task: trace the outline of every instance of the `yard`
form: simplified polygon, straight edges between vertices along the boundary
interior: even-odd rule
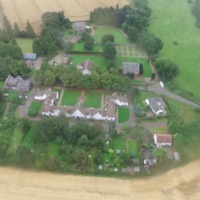
[[[85,55],[81,55],[77,54],[78,55],[72,54],[71,57],[72,55],[72,59],[73,65],[77,66],[79,64],[83,62],[84,62],[89,59],[90,60],[98,66],[102,68],[102,69],[106,69],[106,62],[104,58],[102,57],[104,56],[98,55],[93,55],[89,54]]]
[[[130,112],[129,108],[125,107],[119,107],[118,110],[118,123],[124,123],[128,121],[130,116]]]
[[[81,94],[82,93],[78,90],[74,90],[67,89],[63,91],[65,92],[64,93],[61,103],[61,105],[69,106],[73,106],[77,104],[78,102],[78,98]]]
[[[103,50],[103,48],[101,44],[96,44],[94,45],[94,49],[90,51],[84,49],[84,43],[82,42],[77,42],[74,47],[73,50],[73,51],[88,52],[88,53],[93,52],[102,52]]]
[[[115,39],[115,43],[126,44],[130,43],[129,42],[127,38],[123,32],[118,28],[113,27],[109,26],[96,26],[97,30],[96,28],[94,35],[93,36],[96,42],[100,43],[101,41],[102,36],[108,34],[110,34],[114,35]]]
[[[128,154],[129,155],[133,157],[137,157],[138,155],[138,150],[137,141],[128,139],[126,141],[126,151]]]
[[[42,102],[40,101],[33,101],[30,106],[28,111],[28,115],[33,117],[38,115],[40,111],[40,110],[42,107]]]
[[[99,108],[101,107],[102,93],[101,91],[87,91],[85,92],[86,100],[84,102],[84,106],[86,107],[95,108]]]
[[[32,47],[33,39],[18,38],[16,38],[16,40],[18,44],[22,50],[23,53],[32,53],[33,49],[32,51]]]
[[[198,63],[200,63],[200,53],[199,49],[200,43],[200,30],[195,26],[196,18],[192,15],[190,6],[188,1],[178,0],[170,1],[172,0],[150,0],[149,4],[152,10],[152,12],[149,31],[153,33],[160,38],[164,42],[164,46],[159,55],[160,58],[170,58],[174,62],[180,67],[180,74],[177,78],[175,82],[181,91],[177,90],[176,92],[182,95],[187,96],[193,99],[200,101],[200,94],[199,90],[200,80],[199,78],[200,70]],[[176,42],[176,46],[174,42]]]

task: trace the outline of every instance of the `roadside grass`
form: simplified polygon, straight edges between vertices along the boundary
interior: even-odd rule
[[[101,104],[102,92],[98,91],[87,91],[85,92],[86,100],[84,101],[84,105],[85,107],[96,108],[100,108],[101,106]]]
[[[94,35],[93,36],[96,42],[101,43],[102,36],[108,34],[112,34],[115,38],[115,43],[129,44],[129,42],[127,38],[122,32],[119,28],[108,26],[96,26],[97,30],[96,28]]]
[[[146,58],[141,58],[125,57],[116,57],[116,65],[119,69],[120,67],[121,69],[123,62],[132,62],[141,63],[143,66],[144,72],[143,76],[147,77],[151,77],[152,71],[151,67]]]
[[[23,53],[32,53],[33,52],[32,47],[33,39],[23,38],[16,38],[16,41],[22,50]]]
[[[77,104],[78,102],[78,98],[81,94],[81,92],[77,90],[73,90],[68,89],[64,90],[63,99],[62,97],[61,105],[69,106],[73,106]]]
[[[28,111],[28,115],[33,117],[38,115],[40,111],[40,110],[42,107],[42,105],[43,103],[39,101],[33,101],[30,106]]]
[[[200,70],[198,63],[200,63],[200,53],[199,49],[200,43],[200,29],[195,26],[196,20],[191,11],[188,1],[176,0],[173,1],[169,0],[150,0],[149,4],[152,10],[152,12],[149,31],[153,33],[160,38],[164,42],[164,46],[159,55],[159,58],[170,58],[174,62],[180,67],[180,75],[176,78],[175,83],[178,87],[175,92],[185,96],[186,92],[190,98],[200,101],[200,94],[199,90],[200,80],[199,78]],[[174,41],[178,43],[178,45],[173,45]]]
[[[106,62],[104,58],[102,57],[104,56],[98,55],[93,55],[89,54],[85,55],[73,54],[72,55],[71,54],[72,58],[73,65],[77,66],[79,64],[83,62],[84,62],[89,59],[91,61],[96,65],[103,69],[106,69]]]
[[[128,121],[130,117],[130,112],[129,108],[125,107],[119,107],[118,110],[118,122],[120,123],[124,123]]]
[[[88,52],[88,53],[93,52],[102,52],[103,50],[103,46],[100,44],[96,44],[94,45],[94,49],[90,51],[84,49],[84,43],[82,42],[78,42],[74,45],[73,50],[73,51]]]
[[[134,157],[137,157],[138,155],[138,150],[137,141],[128,139],[126,141],[126,151],[128,154],[129,155],[134,155]]]
[[[10,141],[9,146],[7,151],[6,156],[14,155],[17,151],[19,146],[20,146],[22,139],[24,135],[24,134],[18,126],[16,126],[16,127],[11,138],[10,137]]]

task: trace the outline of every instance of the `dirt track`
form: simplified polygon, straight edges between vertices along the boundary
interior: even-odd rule
[[[140,200],[200,200],[200,160],[183,167],[172,170],[165,174],[153,178],[143,179],[124,180],[109,178],[105,178],[87,177],[67,175],[62,175],[46,173],[41,173],[22,171],[17,169],[5,168],[0,168],[0,199],[13,200],[67,200],[65,199],[74,200],[131,200],[135,199]]]

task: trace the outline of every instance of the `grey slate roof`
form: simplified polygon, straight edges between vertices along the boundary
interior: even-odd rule
[[[134,75],[139,75],[140,68],[140,64],[138,63],[123,62],[123,64],[122,68],[123,74],[132,73],[134,73]]]
[[[23,59],[28,60],[36,60],[37,56],[37,54],[33,53],[23,53]]]
[[[158,112],[161,108],[163,110],[165,106],[165,104],[162,98],[160,97],[153,97],[155,98],[151,98],[147,99],[149,100],[150,107],[155,111],[153,112]]]

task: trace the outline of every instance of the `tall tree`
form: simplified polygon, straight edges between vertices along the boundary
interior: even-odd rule
[[[9,20],[8,20],[6,16],[4,16],[3,20],[5,29],[9,36],[12,37],[13,36],[13,32],[12,27]]]
[[[36,36],[36,35],[32,26],[29,21],[30,20],[27,20],[26,27],[26,33],[27,37],[32,38]]]
[[[103,48],[103,55],[106,60],[114,60],[116,56],[117,53],[115,45],[110,41],[106,42]]]
[[[21,32],[20,33],[20,29],[17,23],[14,23],[13,33],[15,37],[19,37]]]

